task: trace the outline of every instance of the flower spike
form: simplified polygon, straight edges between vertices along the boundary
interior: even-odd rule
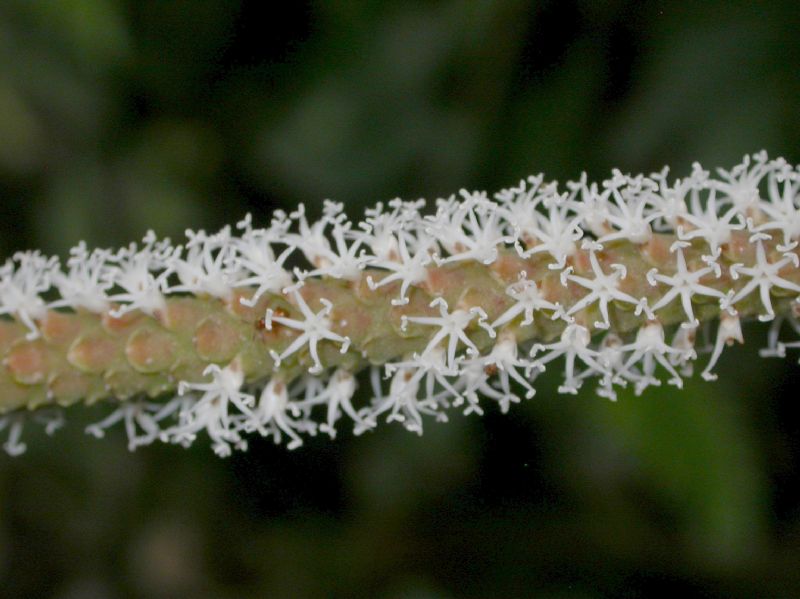
[[[563,371],[559,392],[572,394],[592,384],[598,395],[615,401],[626,388],[638,394],[664,380],[678,387],[696,371],[709,382],[726,346],[743,341],[742,324],[748,319],[772,320],[763,356],[782,357],[800,346],[800,168],[758,152],[731,169],[712,172],[695,163],[688,176],[670,181],[668,168],[649,175],[631,175],[615,169],[606,181],[589,181],[585,174],[562,187],[538,174],[495,194],[463,191],[437,201],[427,213],[424,200],[391,200],[367,209],[362,220],[349,220],[341,203],[324,201],[320,220],[310,219],[302,205],[290,213],[276,211],[263,229],[250,216],[216,233],[187,230],[185,242],[175,245],[149,231],[140,243],[114,250],[75,246],[64,263],[36,252],[18,252],[0,266],[0,443],[10,455],[24,452],[24,426],[32,419],[54,432],[74,404],[103,402],[110,411],[86,432],[101,439],[115,425],[126,430],[130,450],[159,441],[188,446],[204,435],[219,456],[246,448],[248,435],[258,434],[295,449],[318,431],[334,438],[349,424],[360,435],[389,420],[421,435],[428,420],[446,422],[452,412],[483,414],[487,401],[507,413],[514,404],[535,398],[537,378],[548,368]],[[714,343],[695,345],[701,330]],[[697,354],[711,354],[697,368]]]

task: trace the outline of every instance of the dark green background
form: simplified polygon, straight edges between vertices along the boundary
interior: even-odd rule
[[[800,162],[800,23],[796,2],[387,2],[287,3],[264,14],[260,4],[212,1],[6,0],[0,5],[0,257],[34,246],[59,255],[83,238],[93,245],[119,246],[141,237],[147,228],[179,239],[185,227],[215,229],[251,211],[264,223],[275,207],[290,209],[302,200],[315,212],[324,197],[344,201],[352,217],[379,199],[447,196],[461,187],[496,189],[540,171],[563,181],[586,170],[593,179],[605,176],[612,167],[639,173],[671,164],[676,175],[687,173],[693,161],[728,167],[759,148]],[[745,331],[747,343],[723,358],[719,382],[691,381],[682,393],[665,387],[610,403],[587,391],[576,397],[556,395],[556,376],[541,377],[537,397],[503,416],[495,411],[429,427],[421,438],[388,425],[360,438],[316,439],[294,452],[254,439],[249,453],[218,460],[203,443],[190,450],[158,446],[128,453],[120,431],[100,442],[80,432],[101,410],[72,409],[68,428],[52,439],[28,430],[29,453],[17,460],[0,455],[0,597],[524,597],[576,598],[653,596],[790,597],[800,596],[800,429],[796,404],[800,366],[757,358],[765,330],[755,325]]]

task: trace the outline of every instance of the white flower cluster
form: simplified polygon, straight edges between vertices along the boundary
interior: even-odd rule
[[[425,215],[425,202],[394,200],[367,210],[364,220],[356,225],[346,218],[341,204],[326,201],[322,218],[310,224],[302,207],[292,214],[277,212],[268,228],[254,228],[250,217],[215,234],[187,231],[188,242],[178,247],[149,233],[140,244],[114,251],[75,246],[65,266],[36,252],[17,253],[0,268],[0,312],[26,325],[28,340],[40,336],[37,324],[50,309],[77,309],[116,316],[135,310],[156,316],[171,294],[193,294],[229,301],[236,288],[251,288],[255,294],[244,302],[253,307],[263,294],[281,294],[297,308],[297,319],[270,309],[263,316],[267,331],[277,324],[296,335],[286,349],[270,353],[276,367],[297,353],[309,353],[313,362],[306,376],[247,383],[237,362],[209,365],[204,383],[181,383],[176,397],[163,402],[140,398],[117,403],[113,413],[87,430],[100,438],[115,423],[124,422],[131,449],[158,440],[188,445],[204,430],[219,456],[245,446],[248,432],[288,440],[289,449],[302,445],[303,436],[319,431],[333,437],[343,416],[353,421],[356,434],[373,428],[379,420],[398,421],[409,430],[421,434],[425,415],[444,421],[450,409],[482,413],[482,400],[496,401],[502,410],[535,393],[532,383],[551,361],[564,357],[563,393],[576,393],[586,380],[596,378],[598,394],[615,400],[617,388],[631,384],[637,393],[660,382],[659,371],[667,373],[669,383],[680,387],[700,349],[712,353],[701,375],[708,380],[725,344],[743,340],[736,304],[755,295],[760,303],[759,319],[774,321],[765,355],[781,355],[800,343],[780,341],[783,322],[800,333],[796,304],[776,317],[773,296],[800,296],[797,271],[800,233],[800,168],[759,153],[713,176],[696,163],[690,176],[669,182],[667,169],[650,175],[629,176],[617,171],[603,183],[589,183],[585,176],[563,188],[536,175],[494,195],[466,192],[436,202],[434,213]],[[402,316],[401,333],[412,327],[429,333],[424,349],[385,364],[371,366],[365,379],[373,398],[364,405],[353,405],[357,373],[324,366],[317,345],[332,344],[347,353],[352,341],[331,323],[332,302],[320,297],[321,311],[312,311],[300,291],[311,278],[366,284],[374,293],[390,284],[399,291],[390,300],[393,307],[408,307],[411,290],[425,285],[432,267],[469,262],[490,266],[507,250],[522,258],[545,258],[563,286],[583,289],[577,302],[562,306],[523,274],[506,288],[510,308],[491,319],[484,305],[449,305],[444,297],[434,297],[429,312]],[[674,235],[665,267],[640,274],[661,291],[656,302],[628,294],[621,284],[630,274],[622,263],[603,266],[597,255],[620,242],[645,245],[662,232]],[[707,348],[695,348],[699,323],[693,304],[701,297],[720,305],[716,338]],[[540,319],[562,322],[560,338],[551,343],[520,343],[516,333]],[[645,324],[629,335],[612,330],[609,306],[628,306]],[[726,264],[723,255],[734,235],[745,234],[756,252],[753,262]],[[19,452],[20,413],[0,417],[0,430],[10,430],[7,450]],[[684,322],[668,335],[658,313],[676,301],[685,315]],[[702,246],[702,268],[690,268],[684,253]],[[590,272],[576,273],[574,257],[580,252],[588,254]],[[575,317],[587,308],[596,308],[601,319],[589,324]],[[475,340],[478,333],[493,340],[483,353]],[[708,282],[725,279],[738,282],[724,290]],[[299,255],[308,267],[293,267]]]

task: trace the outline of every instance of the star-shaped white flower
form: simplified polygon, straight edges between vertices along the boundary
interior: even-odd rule
[[[695,271],[688,271],[683,248],[690,246],[689,242],[683,241],[675,241],[669,250],[676,255],[676,273],[672,276],[661,274],[656,268],[652,269],[647,273],[646,277],[651,286],[655,286],[660,283],[670,287],[650,309],[654,312],[671,303],[676,297],[680,297],[681,303],[686,315],[689,320],[680,325],[685,328],[693,328],[698,326],[699,322],[693,313],[692,300],[695,295],[703,295],[723,299],[727,296],[718,290],[699,283],[700,279],[717,271],[713,266],[708,266]]]
[[[562,284],[566,287],[570,281],[588,289],[589,293],[571,306],[566,315],[571,316],[596,302],[604,321],[595,321],[594,326],[600,329],[607,329],[610,325],[608,306],[611,301],[619,301],[636,306],[635,312],[638,316],[643,310],[649,315],[649,309],[644,298],[638,300],[632,296],[619,290],[619,282],[627,276],[627,270],[623,264],[610,264],[611,274],[604,273],[596,256],[596,251],[602,250],[602,245],[591,241],[584,241],[582,248],[589,251],[589,257],[594,276],[592,279],[572,274],[574,269],[571,265],[563,271],[560,276]]]
[[[641,192],[642,181],[623,175],[620,171],[615,170],[612,178],[604,183],[613,198],[614,202],[606,202],[606,219],[616,230],[600,237],[597,242],[602,243],[623,239],[638,244],[645,244],[652,236],[651,222],[660,216],[657,212],[649,211],[647,202]]]
[[[179,396],[184,396],[188,393],[199,393],[200,397],[182,404],[178,424],[162,432],[160,437],[175,443],[187,445],[193,442],[198,432],[205,430],[211,439],[214,452],[222,458],[231,455],[231,444],[238,449],[246,449],[247,443],[240,435],[242,415],[246,419],[252,419],[252,408],[255,401],[253,396],[243,391],[244,376],[238,366],[232,365],[221,368],[215,364],[210,364],[203,372],[204,376],[211,376],[211,381],[207,383],[188,383],[183,381],[179,384],[178,391]]]
[[[258,431],[264,437],[271,436],[276,444],[281,442],[284,434],[289,438],[287,449],[292,450],[301,446],[303,442],[300,433],[307,433],[312,435],[316,434],[316,424],[312,422],[290,403],[288,389],[286,383],[277,376],[266,383],[260,394],[257,405],[243,422],[242,429],[246,432]]]
[[[245,229],[240,238],[233,238],[234,251],[229,261],[234,271],[232,282],[233,287],[255,287],[255,291],[249,299],[243,297],[239,300],[244,306],[254,307],[261,296],[267,292],[276,294],[293,283],[292,275],[283,267],[286,261],[296,248],[291,243],[278,254],[275,249],[276,244],[286,245],[287,238],[286,233],[290,223],[283,212],[279,212],[268,229],[252,229],[250,214],[237,224],[237,228]]]
[[[530,373],[534,364],[529,360],[519,357],[519,350],[518,343],[514,334],[507,331],[500,334],[498,340],[489,354],[467,360],[464,365],[464,371],[459,380],[463,385],[462,395],[473,398],[473,402],[477,404],[478,393],[496,400],[500,406],[501,412],[506,413],[510,407],[510,403],[517,403],[521,400],[511,389],[511,380],[515,381],[525,389],[525,397],[530,400],[535,394],[535,390],[530,384],[535,375],[530,380],[518,371]],[[494,385],[490,382],[496,375],[496,381]]]
[[[407,304],[409,300],[407,295],[409,287],[426,280],[428,273],[427,267],[433,261],[431,249],[433,245],[433,240],[425,240],[419,244],[413,256],[410,253],[405,236],[398,234],[396,242],[397,259],[375,259],[370,262],[371,266],[388,270],[391,272],[384,276],[376,283],[371,275],[367,275],[367,282],[370,289],[374,290],[396,281],[400,281],[400,293],[398,297],[391,300],[392,305],[398,306]]]
[[[36,322],[44,317],[47,311],[46,305],[41,295],[50,289],[53,276],[58,267],[57,258],[46,258],[38,252],[18,252],[0,268],[0,315],[7,314],[17,317],[29,330],[26,339],[35,339],[40,335]]]
[[[97,313],[105,312],[109,307],[109,303],[106,293],[113,285],[107,280],[102,279],[108,267],[107,262],[112,253],[108,250],[98,249],[88,252],[85,242],[81,242],[70,250],[70,257],[67,262],[68,271],[57,270],[53,274],[53,284],[59,291],[61,298],[48,304],[48,308],[70,307],[74,309],[82,309]]]
[[[687,214],[683,215],[684,224],[679,224],[676,229],[676,233],[679,239],[685,241],[691,241],[695,239],[701,239],[709,245],[710,254],[703,257],[710,266],[720,255],[722,246],[730,242],[732,232],[745,229],[745,224],[742,216],[734,207],[730,207],[720,215],[716,196],[717,192],[716,188],[710,187],[705,203],[700,202],[699,193],[692,196],[690,205],[691,209]]]
[[[451,209],[437,216],[429,230],[443,238],[445,248],[451,254],[446,258],[436,260],[440,264],[471,260],[475,260],[485,264],[490,264],[496,260],[498,253],[498,247],[516,242],[516,237],[504,233],[497,205],[487,199],[485,193],[477,193],[471,194],[465,190],[461,190],[462,201]]]
[[[318,345],[320,341],[326,340],[341,344],[340,352],[344,354],[348,351],[351,340],[332,331],[329,316],[333,308],[332,302],[324,298],[318,298],[323,308],[315,314],[295,287],[291,290],[295,303],[305,320],[301,320],[275,315],[274,310],[270,308],[266,310],[265,323],[265,329],[272,330],[273,322],[302,332],[291,343],[288,347],[279,354],[273,349],[270,353],[277,367],[285,359],[307,345],[314,364],[307,370],[312,374],[320,374],[324,369],[319,359],[318,350]]]
[[[571,322],[563,331],[559,341],[547,345],[535,344],[531,349],[531,357],[535,358],[531,367],[544,371],[546,363],[565,355],[565,381],[559,388],[559,393],[566,393],[575,394],[582,383],[582,377],[577,376],[575,369],[576,358],[583,362],[594,372],[601,374],[607,373],[607,367],[598,361],[599,355],[598,351],[590,348],[591,334],[587,328]],[[548,353],[536,359],[536,354],[544,351]]]
[[[535,281],[527,279],[525,273],[521,272],[518,281],[507,287],[506,293],[515,300],[515,303],[496,319],[491,326],[495,329],[512,321],[521,314],[524,316],[520,326],[528,326],[534,322],[534,312],[549,310],[553,312],[551,319],[555,320],[563,316],[563,311],[560,304],[551,302],[545,299],[541,293]]]
[[[547,252],[555,259],[555,263],[549,265],[549,269],[556,270],[564,268],[567,258],[574,255],[577,251],[577,242],[583,237],[583,231],[580,226],[581,217],[571,213],[572,205],[566,200],[567,196],[555,194],[543,200],[543,205],[548,209],[547,217],[537,211],[533,220],[536,224],[520,228],[519,235],[520,239],[515,244],[517,251],[521,257],[528,258],[539,253]],[[527,249],[523,247],[522,242],[528,245]]]
[[[770,292],[773,287],[784,289],[800,293],[800,286],[779,276],[780,270],[790,264],[796,268],[800,267],[800,258],[793,252],[785,253],[781,259],[776,262],[768,262],[763,242],[771,238],[768,234],[756,233],[750,237],[750,242],[756,244],[756,264],[750,268],[741,264],[733,264],[730,268],[731,277],[737,281],[743,274],[751,278],[737,293],[735,293],[727,303],[730,307],[747,296],[757,288],[766,313],[758,316],[759,320],[764,321],[772,320],[775,316],[771,301]]]
[[[440,296],[431,301],[430,307],[439,307],[440,315],[436,317],[417,317],[403,315],[401,319],[401,330],[406,330],[409,322],[429,326],[439,327],[423,352],[422,357],[430,354],[442,341],[446,340],[447,358],[445,367],[449,371],[455,371],[457,362],[456,351],[460,342],[466,345],[468,354],[475,355],[479,353],[477,348],[465,332],[474,318],[478,317],[478,325],[494,337],[496,332],[486,323],[487,315],[481,307],[473,307],[468,310],[459,309],[449,312],[446,300]]]
[[[621,347],[620,350],[624,352],[630,351],[631,353],[620,370],[625,378],[636,381],[636,394],[639,395],[648,386],[659,386],[662,382],[654,376],[656,368],[659,364],[673,376],[668,382],[682,389],[683,380],[669,360],[669,356],[679,356],[686,359],[694,358],[694,349],[677,349],[666,343],[663,326],[657,321],[651,320],[641,327],[638,331],[634,342]],[[634,371],[637,364],[642,370],[641,375]]]
[[[199,295],[208,295],[226,300],[232,292],[232,277],[227,266],[233,250],[229,226],[215,234],[209,235],[202,230],[198,231],[186,230],[185,234],[189,240],[184,248],[179,248],[170,261],[171,269],[178,277],[180,284],[170,287],[169,292],[186,292]]]

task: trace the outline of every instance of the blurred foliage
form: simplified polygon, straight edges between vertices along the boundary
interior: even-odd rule
[[[266,11],[261,3],[137,0],[4,1],[0,9],[0,253],[33,247],[61,255],[81,238],[93,245],[119,246],[142,236],[147,228],[179,238],[186,227],[215,229],[251,211],[260,219],[304,200],[313,212],[326,196],[345,202],[352,217],[377,200],[442,196],[465,186],[494,190],[541,170],[553,178],[602,177],[613,167],[638,173],[670,164],[684,174],[694,160],[727,167],[758,148],[800,161],[800,17],[795,3],[582,1],[290,2]],[[460,418],[415,437],[387,425],[362,438],[318,439],[293,452],[255,439],[249,452],[220,461],[206,448],[151,447],[129,454],[120,433],[101,443],[80,433],[99,408],[73,410],[68,428],[53,439],[28,433],[29,453],[17,460],[0,456],[0,594],[4,597],[460,597],[525,596],[571,598],[651,596],[658,593],[711,597],[794,597],[800,595],[800,422],[794,396],[800,382],[796,365],[756,359],[762,328],[751,327],[748,344],[724,358],[719,383],[690,382],[682,393],[669,386],[611,404],[586,392],[574,397],[558,396],[554,379],[543,377],[537,397],[505,414]]]

